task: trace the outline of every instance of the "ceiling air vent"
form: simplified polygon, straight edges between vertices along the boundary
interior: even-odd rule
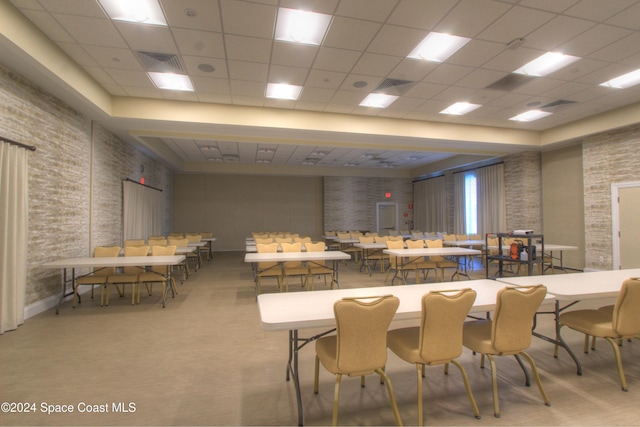
[[[416,84],[416,82],[404,80],[392,79],[384,79],[373,92],[376,93],[382,93],[390,95],[403,95]]]
[[[519,74],[511,73],[488,86],[485,88],[489,89],[505,91],[510,91],[519,87],[532,80],[536,78],[536,77],[524,75]]]
[[[157,72],[167,72],[180,74],[184,74],[184,69],[177,55],[173,54],[168,54],[148,52],[143,52],[141,51],[136,53],[141,62],[143,67],[146,71]]]
[[[545,105],[539,108],[542,110],[550,112],[554,112],[563,107],[569,105],[576,103],[576,101],[566,100],[561,99],[561,100],[554,101]]]

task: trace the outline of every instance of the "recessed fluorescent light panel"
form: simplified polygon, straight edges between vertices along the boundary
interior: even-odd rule
[[[471,39],[463,37],[441,33],[431,32],[420,42],[408,56],[410,58],[434,62],[443,62],[466,44]]]
[[[537,120],[552,114],[552,113],[540,110],[530,110],[526,112],[513,117],[508,120],[523,122],[528,122]]]
[[[468,113],[482,106],[481,105],[464,102],[458,102],[453,104],[444,110],[441,111],[440,114],[459,115],[463,115]]]
[[[148,72],[147,73],[154,83],[158,89],[170,90],[185,91],[194,91],[192,84],[188,76],[179,74],[169,73]]]
[[[144,24],[167,26],[163,12],[157,0],[98,0],[98,1],[112,20],[116,20]]]
[[[326,33],[333,16],[307,11],[284,8],[279,8],[275,33],[275,40],[314,45],[320,45]]]
[[[359,105],[364,107],[381,108],[386,108],[394,102],[398,97],[398,96],[379,93],[370,93]]]
[[[553,52],[549,52],[526,64],[522,67],[514,71],[513,73],[539,77],[545,76],[554,72],[580,59],[579,57]]]
[[[266,95],[267,98],[281,99],[290,100],[297,100],[299,97],[303,87],[299,86],[286,84],[269,83],[267,86]]]
[[[623,75],[600,84],[601,86],[619,89],[624,89],[636,85],[640,83],[640,69],[631,72]]]

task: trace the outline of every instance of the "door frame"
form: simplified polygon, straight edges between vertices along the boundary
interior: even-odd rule
[[[376,231],[379,235],[380,233],[380,219],[379,212],[380,206],[391,206],[395,207],[395,230],[399,230],[398,206],[398,202],[376,202]]]
[[[640,181],[633,181],[635,182],[613,183],[611,185],[612,227],[612,269],[616,270],[620,269],[620,238],[619,229],[620,225],[619,218],[619,191],[623,188],[627,188],[640,187]]]

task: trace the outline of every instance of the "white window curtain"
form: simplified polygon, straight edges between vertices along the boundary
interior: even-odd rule
[[[454,176],[454,213],[453,217],[454,221],[454,234],[466,234],[465,217],[466,217],[465,204],[465,173],[456,173]]]
[[[506,228],[506,207],[504,181],[504,164],[499,164],[476,169],[477,185],[477,192],[478,232],[484,236],[487,233],[505,232]]]
[[[136,239],[146,239],[151,235],[157,235],[161,234],[161,230],[162,194],[160,190],[155,189],[130,181],[123,181],[123,228],[124,226],[123,240]]]
[[[0,333],[15,329],[24,322],[25,293],[27,277],[28,210],[28,150],[24,147],[0,141]]]
[[[446,231],[447,199],[445,178],[445,176],[414,182],[414,228],[426,232],[439,232]]]

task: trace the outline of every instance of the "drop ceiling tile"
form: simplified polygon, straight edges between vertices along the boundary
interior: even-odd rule
[[[640,53],[640,33],[636,32],[616,41],[605,47],[591,54],[590,58],[611,62],[616,62],[621,61],[633,55]]]
[[[446,89],[438,93],[433,99],[436,100],[450,102],[451,104],[457,102],[465,102],[471,96],[475,93],[475,89],[468,88],[456,86],[451,86]]]
[[[318,52],[319,48],[315,46],[303,45],[293,43],[279,42],[275,42],[273,45],[273,50],[271,58],[271,63],[277,65],[288,66],[300,68],[310,68]]]
[[[569,41],[558,48],[565,53],[581,57],[588,57],[593,53],[614,42],[631,34],[629,30],[619,28],[607,25],[600,24],[593,27]]]
[[[124,49],[94,46],[89,48],[88,51],[90,55],[99,66],[106,68],[133,70],[144,71],[137,57],[128,49]]]
[[[194,86],[195,91],[199,93],[202,92],[207,93],[226,94],[230,94],[231,92],[228,79],[220,78],[211,78],[199,76],[192,76],[191,79]]]
[[[301,94],[300,101],[305,102],[309,102],[326,103],[330,102],[336,91],[331,89],[324,89],[315,87],[305,87]]]
[[[314,66],[315,69],[339,72],[350,72],[358,60],[361,54],[357,51],[332,48],[321,47],[318,53]]]
[[[597,0],[582,0],[575,5],[563,12],[568,15],[590,20],[603,22],[610,17],[620,12],[634,3],[634,0],[618,0],[614,2]]]
[[[340,73],[328,71],[319,70],[311,69],[304,86],[308,87],[323,88],[334,90],[339,88],[344,81],[347,75],[346,73]]]
[[[564,16],[558,16],[548,22],[532,33],[526,36],[526,43],[528,47],[549,51],[556,51],[557,48],[570,40],[596,25],[591,21]]]
[[[226,57],[230,60],[235,60],[268,63],[270,59],[272,41],[268,40],[249,37],[230,35],[225,36]],[[221,54],[220,58],[225,58],[224,50],[221,50],[220,54]]]
[[[425,31],[392,25],[384,25],[377,34],[367,49],[367,52],[379,54],[406,57],[420,42],[426,35]]]
[[[197,76],[219,78],[228,78],[227,63],[224,59],[216,58],[194,56],[182,55],[181,58],[184,65],[189,75],[193,76]],[[207,71],[206,67],[204,70],[199,68],[201,65],[206,66],[211,66],[215,69],[212,71]]]
[[[532,9],[516,6],[508,11],[478,35],[479,38],[506,44],[517,38],[526,37],[531,33],[538,29],[550,19],[553,18],[553,14]]]
[[[636,31],[640,31],[640,4],[635,4],[607,20],[606,23],[611,25],[623,27],[629,29]]]
[[[229,73],[229,77],[233,80],[260,82],[264,85],[267,81],[268,73],[268,65],[264,64],[241,61],[228,61]]]
[[[235,79],[230,81],[231,91],[233,98],[240,97],[251,97],[258,98],[263,100],[265,95],[266,85],[263,83],[248,81],[244,81]]]
[[[116,27],[129,46],[134,50],[139,51],[170,54],[178,54],[178,49],[174,42],[173,36],[168,27],[144,25],[122,22],[114,22]]]
[[[389,74],[400,62],[402,58],[395,56],[374,54],[365,52],[354,67],[352,72],[364,75],[367,75],[383,77]]]
[[[50,13],[58,13],[86,17],[106,18],[105,14],[99,5],[97,1],[75,0],[48,0],[40,2]]]
[[[89,55],[85,49],[77,43],[58,43],[59,46],[77,63],[85,67],[97,67],[98,65],[91,55]]]
[[[382,26],[380,23],[338,16],[333,18],[325,39],[322,44],[323,46],[343,49],[358,50],[365,50]]]
[[[560,13],[566,10],[572,6],[579,2],[579,0],[520,0],[519,5],[547,11],[556,13]]]
[[[503,14],[509,10],[512,6],[492,0],[461,0],[437,25],[434,29],[436,31],[467,37],[474,37],[484,30]]]
[[[273,37],[276,19],[277,8],[273,6],[234,0],[221,0],[222,22],[226,33],[245,36],[269,39]]]
[[[447,88],[447,86],[442,84],[429,83],[423,82],[419,82],[405,93],[406,96],[421,98],[426,99],[430,99],[434,97],[439,93]]]
[[[221,19],[219,11],[219,0],[190,0],[186,2],[171,0],[161,0],[162,7],[164,11],[166,19],[170,26],[197,30],[221,32],[222,30]],[[195,12],[195,16],[188,16],[187,10]]]
[[[340,0],[272,0],[266,3],[275,5],[279,4],[281,7],[308,10],[315,12],[333,15],[339,1]]]
[[[60,43],[64,43],[75,42],[74,38],[70,35],[50,13],[39,10],[34,10],[29,9],[25,10],[22,10],[22,13],[53,41]]]
[[[155,87],[151,80],[144,71],[135,71],[123,69],[109,68],[104,68],[105,72],[118,84],[123,87],[131,88],[138,87],[144,89],[150,89]]]
[[[343,16],[378,22],[384,22],[387,18],[398,2],[395,0],[350,0],[348,1],[342,1],[339,3],[335,14],[338,16]]]
[[[120,35],[113,24],[108,19],[100,19],[59,14],[55,14],[54,17],[67,32],[79,43],[85,45],[121,48],[127,48],[126,42]]]
[[[442,63],[432,72],[427,75],[423,80],[424,82],[440,84],[451,85],[455,83],[473,71],[474,68]]]
[[[200,56],[210,56],[216,58],[224,58],[225,54],[224,45],[222,40],[222,36],[220,33],[190,30],[178,28],[174,28],[172,32],[180,53],[183,55]]]
[[[545,53],[545,51],[537,50],[525,47],[521,47],[517,49],[507,49],[497,55],[484,64],[481,68],[485,69],[498,71],[502,71],[506,73],[511,73],[530,61]]]
[[[488,70],[478,69],[474,69],[474,70],[456,82],[456,86],[461,86],[461,87],[477,89],[483,89],[498,80],[504,77],[504,73],[499,71]]]
[[[433,71],[438,65],[437,63],[412,59],[408,58],[403,58],[393,70],[389,74],[389,78],[412,81],[420,81],[429,73]]]
[[[268,75],[268,83],[283,83],[300,86],[304,85],[309,70],[305,68],[297,68],[277,65],[273,65],[269,68]]]
[[[477,67],[481,66],[485,63],[505,50],[506,46],[505,44],[480,40],[471,40],[466,44],[457,52],[449,58],[446,62],[452,64],[473,67]]]
[[[431,30],[453,7],[456,3],[449,0],[432,0],[428,1],[420,0],[401,0],[391,14],[387,22],[391,24],[400,25],[423,30]]]

